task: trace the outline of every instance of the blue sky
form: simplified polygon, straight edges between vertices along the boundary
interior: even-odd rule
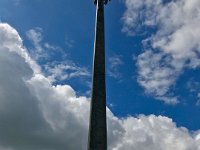
[[[105,11],[106,55],[107,104],[109,108],[116,117],[123,118],[130,116],[136,117],[142,114],[146,116],[154,114],[156,116],[164,116],[172,118],[177,127],[185,127],[190,131],[196,131],[200,129],[200,82],[199,78],[200,68],[200,54],[199,37],[193,34],[200,32],[198,24],[199,15],[194,16],[195,12],[200,12],[199,8],[200,3],[196,0],[189,2],[189,0],[178,0],[177,2],[157,0],[153,1],[142,0],[141,2],[134,0],[112,0],[106,7]],[[52,85],[70,85],[76,92],[76,96],[90,97],[93,49],[95,25],[95,6],[91,0],[84,0],[80,1],[76,0],[59,0],[55,1],[43,0],[0,0],[0,18],[2,23],[7,23],[15,29],[23,40],[23,45],[27,50],[31,58],[40,66],[42,74],[47,78]],[[183,18],[179,17],[181,13],[185,13]],[[186,2],[188,7],[186,8]]]

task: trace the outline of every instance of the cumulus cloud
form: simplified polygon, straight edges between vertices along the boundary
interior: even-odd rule
[[[131,149],[145,150],[149,149],[156,150],[169,150],[174,149],[179,150],[199,150],[199,142],[196,135],[195,139],[196,138],[195,140],[191,137],[187,135],[189,134],[186,128],[177,128],[175,124],[172,121],[172,120],[166,117],[159,116],[157,117],[153,115],[150,116],[139,116],[139,118],[136,118],[130,117],[123,121],[123,126],[126,131],[122,139],[114,149],[119,150],[133,150]]]
[[[89,101],[87,97],[78,97],[74,89],[69,85],[57,85],[53,86],[48,78],[45,77],[38,68],[39,67],[29,56],[27,50],[23,47],[21,38],[19,36],[16,30],[9,25],[0,23],[0,69],[1,67],[0,81],[0,149],[5,150],[33,150],[37,149],[42,150],[86,150],[87,144],[87,138],[89,114]],[[108,132],[108,136],[109,150],[131,150],[136,149],[145,150],[149,149],[160,150],[169,150],[173,149],[180,150],[200,150],[200,135],[198,131],[191,133],[185,128],[181,127],[178,128],[174,122],[169,118],[162,116],[156,116],[152,115],[148,116],[141,115],[136,118],[132,117],[121,119],[113,115],[111,111],[107,108]]]
[[[143,0],[139,1],[135,0],[126,0],[125,2],[127,9],[123,16],[124,26],[123,30],[129,34],[135,34],[139,30],[145,29],[143,27],[149,28],[155,30],[150,37],[143,41],[144,52],[138,56],[137,62],[138,72],[138,81],[140,85],[144,87],[147,92],[153,95],[158,99],[163,101],[169,104],[174,104],[178,103],[178,99],[171,90],[179,76],[183,73],[185,69],[195,69],[199,68],[200,64],[200,43],[199,45],[200,37],[200,0],[181,0],[171,1],[167,2],[163,0]]]
[[[26,53],[28,56],[26,49],[22,47],[22,42],[16,30],[6,24],[0,24],[0,31],[1,44],[0,63],[1,68],[0,81],[0,144],[2,148],[17,150],[47,149],[51,150],[58,149],[84,149],[85,145],[87,142],[87,123],[89,111],[88,109],[89,103],[86,97],[76,97],[75,92],[70,86],[52,86],[49,80],[40,73],[35,71],[37,68],[30,65],[33,60],[27,59],[20,54]],[[74,140],[75,142],[78,136],[78,145],[73,143]],[[82,109],[81,113],[78,112]]]

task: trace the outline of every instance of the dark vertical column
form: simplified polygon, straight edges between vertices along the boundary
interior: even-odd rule
[[[98,0],[97,2],[96,23],[96,31],[94,47],[93,78],[92,92],[91,109],[90,120],[89,135],[88,146],[88,150],[107,150],[107,134],[106,113],[106,97],[105,76],[105,49],[104,28],[104,5],[103,0]]]

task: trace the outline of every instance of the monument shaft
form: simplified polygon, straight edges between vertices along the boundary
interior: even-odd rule
[[[104,27],[104,4],[103,0],[99,0],[97,1],[96,20],[96,30],[94,47],[93,70],[92,96],[91,103],[90,122],[89,133],[88,146],[88,150],[107,150],[107,133],[106,112],[106,96],[105,75],[105,48]]]

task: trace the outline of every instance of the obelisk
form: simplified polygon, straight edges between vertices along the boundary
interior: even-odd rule
[[[105,45],[104,24],[104,5],[107,4],[108,0],[93,0],[96,5],[96,27],[95,38],[94,49],[93,68],[93,72],[92,91],[92,95],[90,113],[90,121],[88,139],[88,150],[107,150],[107,133],[106,112],[106,94],[105,73]]]

